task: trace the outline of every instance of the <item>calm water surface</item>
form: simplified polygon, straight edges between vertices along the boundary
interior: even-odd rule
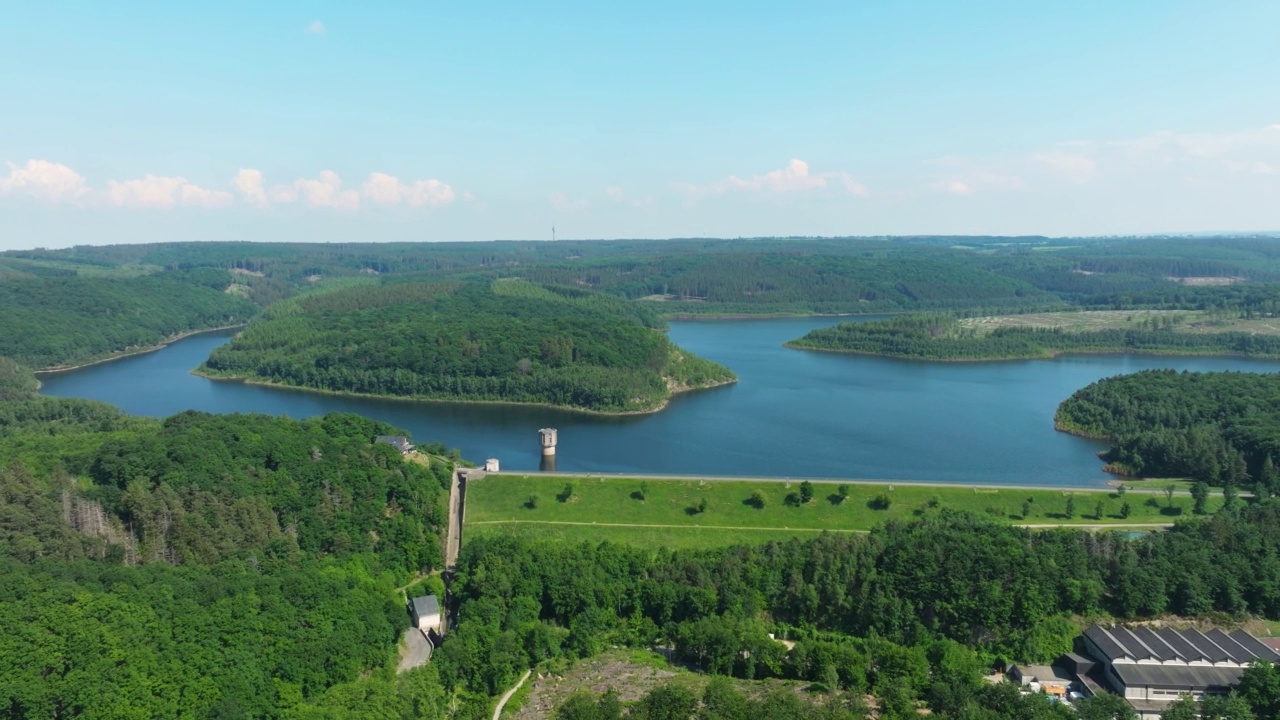
[[[229,333],[194,336],[162,350],[66,373],[42,376],[44,394],[105,400],[132,414],[163,417],[188,409],[216,412],[257,412],[303,418],[334,411],[355,412],[406,428],[418,441],[441,441],[474,461],[497,456],[505,469],[534,470],[539,467],[537,429],[549,426],[559,428],[558,469],[568,471],[893,479],[967,483],[1100,485],[1108,479],[1094,453],[1103,445],[1053,431],[1052,420],[1057,404],[1079,388],[1103,377],[1145,369],[1280,371],[1280,362],[1237,359],[1127,356],[1076,356],[1050,360],[963,364],[915,362],[791,350],[780,345],[815,328],[836,324],[836,318],[671,323],[670,337],[683,348],[731,367],[741,379],[737,385],[678,396],[667,409],[654,415],[613,418],[526,407],[347,398],[202,379],[188,373],[230,337]]]

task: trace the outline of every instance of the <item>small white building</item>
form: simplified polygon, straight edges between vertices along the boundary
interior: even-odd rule
[[[414,597],[410,603],[410,609],[414,626],[424,632],[430,631],[440,634],[442,623],[441,612],[437,597],[433,595]]]
[[[495,473],[499,472],[499,460],[496,458],[490,458],[485,461],[484,470],[487,472],[491,472]]]

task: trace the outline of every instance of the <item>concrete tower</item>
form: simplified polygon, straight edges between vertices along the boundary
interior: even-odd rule
[[[554,456],[556,452],[557,436],[557,430],[553,428],[544,428],[539,430],[541,449],[542,456]]]

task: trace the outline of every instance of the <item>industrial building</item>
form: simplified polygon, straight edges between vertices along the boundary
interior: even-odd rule
[[[1255,661],[1280,662],[1280,651],[1242,630],[1233,631],[1139,627],[1112,627],[1092,626],[1076,641],[1078,652],[1064,655],[1051,666],[1014,666],[1009,669],[1010,679],[1036,691],[1042,691],[1066,700],[1109,691],[1124,697],[1143,720],[1156,720],[1168,705],[1184,695],[1200,700],[1207,694],[1226,694],[1239,683],[1245,669]]]

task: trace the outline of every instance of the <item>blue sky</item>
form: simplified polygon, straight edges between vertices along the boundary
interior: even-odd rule
[[[663,2],[634,3],[0,2],[0,248],[170,240],[471,240],[548,237],[553,221],[561,238],[794,235],[963,234],[1113,234],[1280,229],[1280,3],[1270,0],[1078,2]]]

